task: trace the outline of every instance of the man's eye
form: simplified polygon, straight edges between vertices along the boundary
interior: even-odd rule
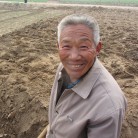
[[[70,46],[69,45],[66,45],[62,46],[62,49],[70,49]]]
[[[80,49],[84,49],[84,50],[89,48],[87,47],[89,46],[80,46]]]

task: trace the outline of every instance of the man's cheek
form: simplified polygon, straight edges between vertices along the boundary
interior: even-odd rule
[[[61,50],[60,52],[59,50],[59,55],[61,59],[65,58],[67,55],[67,53],[65,51]]]
[[[92,49],[94,50],[90,50],[89,49],[88,54],[95,57],[96,55],[96,50]]]

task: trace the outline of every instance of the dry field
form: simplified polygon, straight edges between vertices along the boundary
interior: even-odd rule
[[[138,138],[138,36],[138,10],[120,9],[110,9],[99,7],[60,7],[48,7],[42,8],[36,6],[32,6],[12,4],[3,4],[0,8],[0,138],[36,138],[47,123],[47,117],[49,98],[54,76],[59,60],[57,53],[56,40],[56,27],[59,21],[65,16],[72,13],[86,13],[96,18],[100,25],[101,31],[101,39],[103,43],[103,48],[99,56],[99,58],[115,78],[126,95],[128,102],[128,107],[125,121],[124,121],[121,138]]]

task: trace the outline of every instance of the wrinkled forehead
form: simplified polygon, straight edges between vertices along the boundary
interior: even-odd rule
[[[89,38],[90,39],[91,38],[92,40],[93,37],[92,30],[88,27],[84,25],[80,24],[76,25],[69,25],[67,26],[61,31],[60,40],[64,38],[64,39],[67,38],[72,38],[73,39],[77,37],[81,37],[83,41],[84,40],[85,40]]]
[[[70,24],[68,25],[63,27],[61,31],[61,32],[65,31],[69,29],[76,29],[81,30],[82,29],[89,30],[91,33],[92,31],[93,30],[86,25],[82,24]]]

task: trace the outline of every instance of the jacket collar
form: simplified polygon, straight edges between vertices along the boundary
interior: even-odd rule
[[[81,79],[83,80],[71,89],[84,99],[86,99],[89,95],[93,88],[95,83],[99,77],[101,70],[99,64],[100,64],[97,58],[93,66],[88,73],[83,79]]]

